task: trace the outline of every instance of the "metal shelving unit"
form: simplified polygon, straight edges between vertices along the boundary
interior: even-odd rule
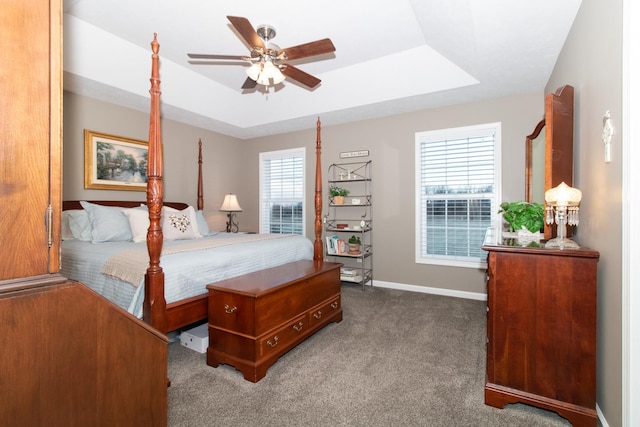
[[[324,217],[325,243],[325,258],[345,264],[341,270],[341,281],[364,285],[373,283],[373,252],[372,237],[373,231],[372,208],[372,195],[371,160],[362,162],[336,163],[329,166],[328,181],[330,187],[337,186],[349,189],[349,195],[345,197],[343,203],[339,203],[336,198],[329,196],[329,213]],[[349,241],[350,237],[357,237],[361,242],[359,251],[349,250]]]

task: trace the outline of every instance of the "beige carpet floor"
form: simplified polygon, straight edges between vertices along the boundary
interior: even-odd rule
[[[379,288],[342,285],[344,321],[329,325],[283,356],[269,369],[265,378],[256,384],[244,380],[240,372],[227,365],[212,368],[206,364],[206,356],[175,343],[170,345],[168,373],[172,384],[168,391],[170,426],[492,426],[570,426],[569,422],[554,413],[522,404],[507,405],[503,410],[484,405],[483,389],[485,374],[486,302]]]

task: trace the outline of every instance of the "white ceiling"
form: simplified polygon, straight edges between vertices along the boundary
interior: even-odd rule
[[[163,117],[243,139],[315,127],[316,117],[320,117],[324,126],[448,105],[543,91],[578,10],[582,0],[445,0],[326,0],[313,2],[296,0],[257,1],[253,0],[64,0],[64,90],[142,111],[149,111],[150,44],[156,32],[160,45],[162,108]],[[245,55],[250,51],[228,22],[226,15],[246,17],[253,25],[268,24],[276,28],[277,34],[273,42],[283,48],[329,37],[336,47],[335,53],[290,62],[323,81],[311,91],[289,79],[267,93],[263,90],[242,91],[247,64],[236,62],[201,65],[189,64],[187,53]]]

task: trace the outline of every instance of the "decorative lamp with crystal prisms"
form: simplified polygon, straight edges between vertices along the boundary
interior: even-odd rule
[[[580,246],[567,236],[566,225],[577,226],[579,222],[579,217],[578,212],[582,194],[580,190],[573,188],[563,182],[556,187],[550,189],[545,192],[546,213],[545,220],[547,224],[557,223],[557,237],[546,242],[545,247],[565,249],[566,248],[576,249]]]
[[[239,230],[238,224],[235,220],[235,212],[240,212],[243,210],[239,205],[236,194],[226,194],[223,202],[219,210],[223,212],[227,212],[228,220],[226,224],[226,232],[232,232],[237,233]]]

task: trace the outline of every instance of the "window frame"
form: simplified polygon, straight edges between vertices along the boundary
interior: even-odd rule
[[[289,198],[285,200],[294,200],[302,203],[302,226],[300,235],[306,235],[306,147],[299,147],[297,148],[269,151],[259,153],[259,233],[271,233],[270,223],[265,225],[264,218],[271,218],[271,214],[264,211],[265,207],[265,203],[270,203],[276,199],[271,198],[267,199],[263,194],[265,174],[264,167],[265,161],[282,159],[294,157],[301,157],[302,171],[302,179],[301,190],[302,194],[300,198]]]
[[[490,226],[492,227],[499,223],[498,207],[501,202],[501,168],[501,132],[501,122],[494,122],[482,124],[418,132],[415,135],[415,191],[414,195],[415,211],[415,262],[419,264],[425,264],[471,268],[486,268],[486,257],[473,258],[450,255],[422,255],[423,216],[422,207],[422,183],[421,178],[422,168],[421,163],[422,157],[422,142],[431,142],[476,137],[484,135],[492,131],[494,135],[494,145],[493,149],[494,161],[493,179],[494,179]],[[454,196],[446,196],[450,199],[458,199]]]

